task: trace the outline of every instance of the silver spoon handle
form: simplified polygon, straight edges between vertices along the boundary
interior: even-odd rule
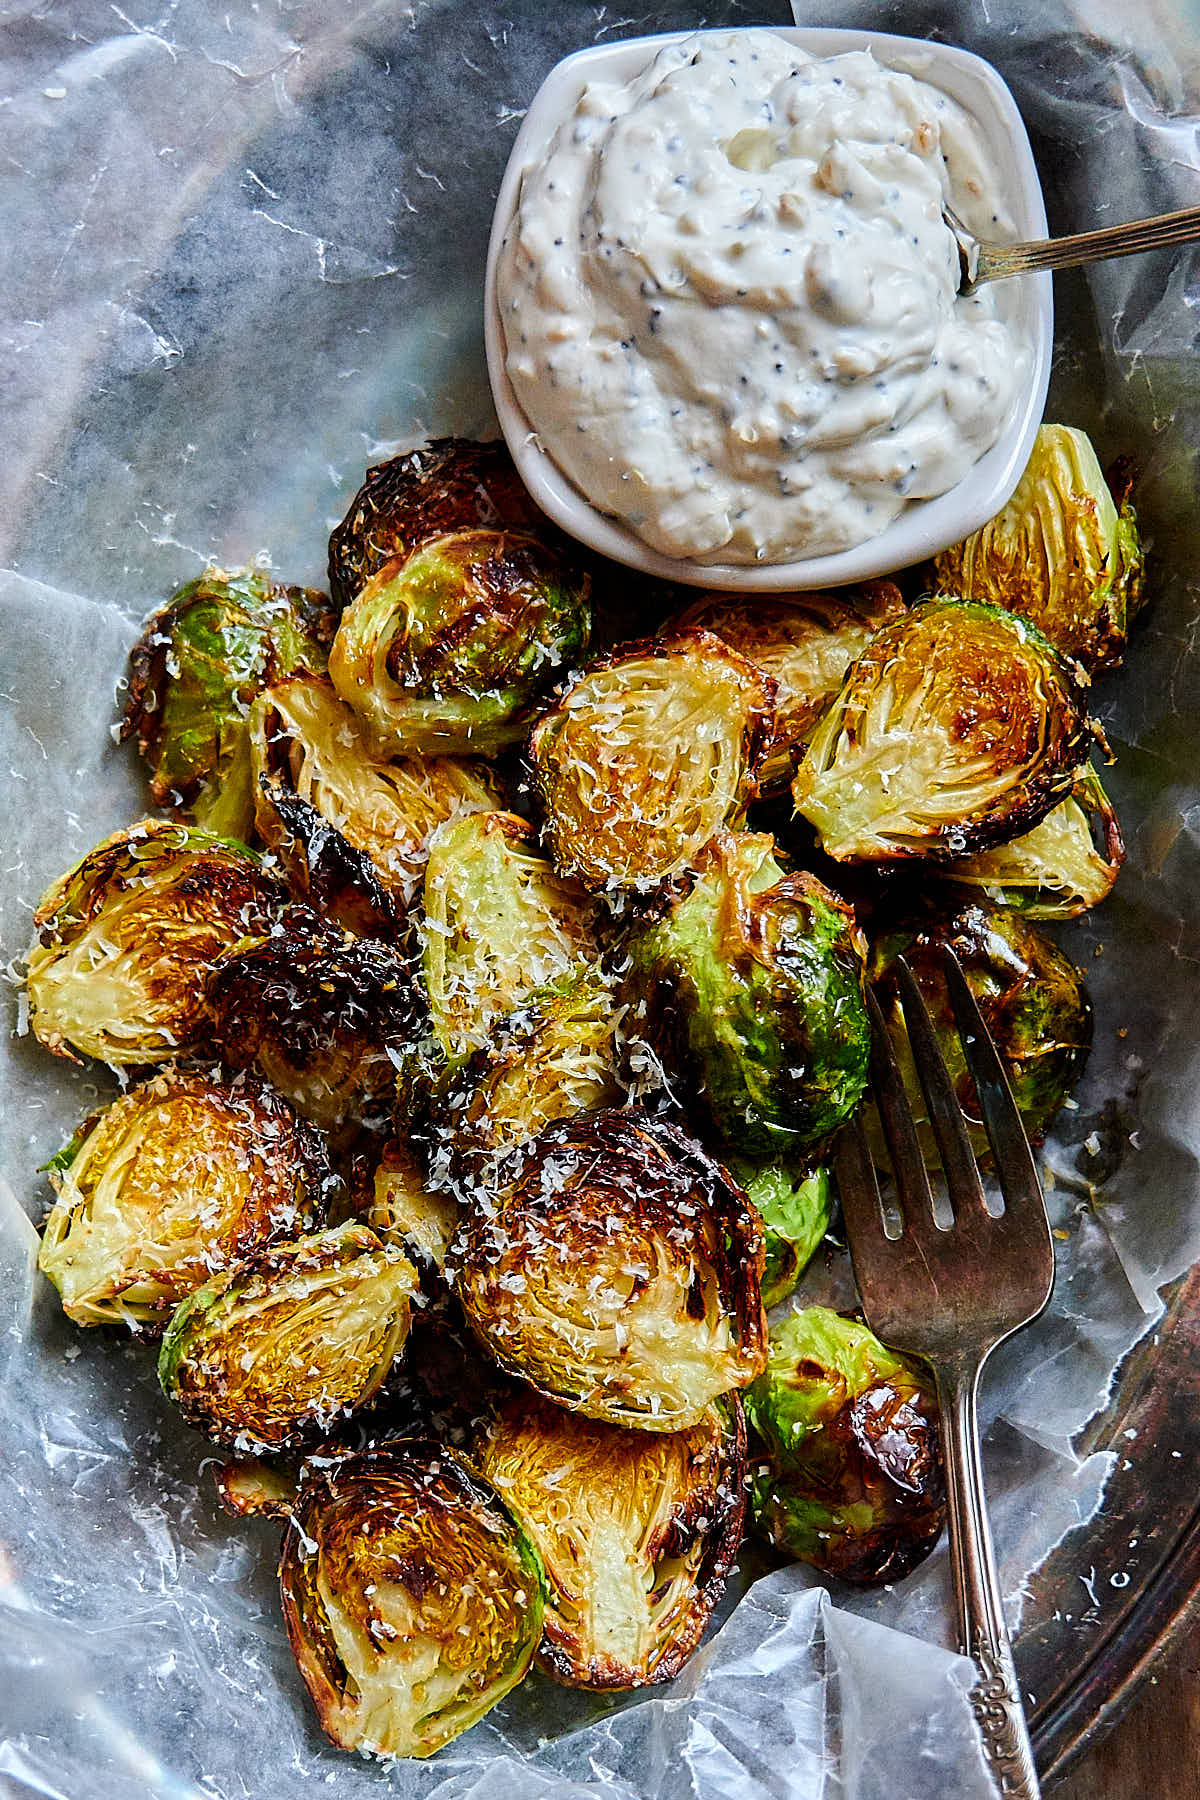
[[[977,1362],[935,1366],[939,1400],[949,1515],[950,1547],[958,1615],[960,1649],[974,1660],[981,1674],[970,1696],[989,1768],[1001,1794],[1014,1800],[1039,1800],[1040,1789],[1005,1621],[984,1497],[976,1402],[979,1371]]]
[[[1200,241],[1200,205],[1142,220],[1046,241],[1008,245],[978,244],[973,268],[969,268],[964,292],[984,282],[1021,273],[1066,268],[1170,246]]]

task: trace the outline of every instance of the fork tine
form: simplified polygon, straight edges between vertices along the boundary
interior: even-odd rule
[[[1006,1208],[1014,1224],[1028,1227],[1046,1219],[1044,1199],[1032,1152],[998,1052],[955,955],[948,947],[943,952],[948,989],[965,1056],[979,1102]]]
[[[841,1131],[836,1142],[834,1160],[840,1200],[848,1242],[866,1247],[885,1234],[880,1190],[860,1110]]]
[[[924,1217],[933,1220],[934,1201],[912,1114],[886,1022],[874,993],[868,988],[865,994],[871,1026],[871,1074],[873,1091],[896,1182],[897,1196],[906,1228],[917,1228]]]
[[[907,1031],[915,1065],[927,1103],[932,1126],[956,1217],[988,1216],[981,1181],[960,1106],[923,997],[903,956],[892,965],[901,997]]]

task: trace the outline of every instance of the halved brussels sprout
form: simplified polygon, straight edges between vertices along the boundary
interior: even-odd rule
[[[432,1161],[435,1178],[469,1188],[497,1177],[503,1158],[555,1120],[615,1105],[623,1093],[616,1069],[617,1018],[611,986],[597,967],[585,967],[534,991],[517,1010],[493,1028],[488,1044],[474,1054],[439,1093],[435,1105]]]
[[[817,728],[793,783],[794,805],[816,828],[825,852],[838,860],[884,862],[919,856],[945,861],[976,853],[1028,831],[1070,791],[1093,738],[1077,669],[1063,660],[1036,627],[999,607],[942,599],[923,603],[878,633],[848,672],[838,696]]]
[[[1079,776],[1069,797],[1058,804],[1028,834],[936,871],[954,882],[981,888],[993,903],[1011,906],[1032,918],[1057,919],[1076,917],[1103,901],[1113,888],[1126,856],[1119,822],[1098,775],[1090,766]]]
[[[755,772],[767,739],[774,689],[772,679],[709,631],[694,630],[613,651],[573,681],[537,724],[529,744],[535,780],[546,814],[546,838],[558,867],[594,888],[650,890],[686,869],[715,834],[753,797]]]
[[[590,632],[589,577],[577,573],[539,539],[509,530],[464,530],[427,540],[406,556],[383,565],[344,613],[329,656],[329,675],[337,691],[361,718],[376,751],[407,753],[474,751],[488,756],[522,739],[537,706],[562,669],[585,652]]]
[[[902,596],[894,583],[884,580],[826,593],[771,594],[738,596],[722,593],[706,594],[677,617],[670,629],[706,628],[774,679],[776,687],[770,748],[758,771],[758,785],[765,794],[786,787],[822,714],[837,693],[848,667],[863,652],[873,633],[905,612]]]
[[[322,670],[335,623],[325,596],[305,589],[278,586],[261,570],[227,573],[212,567],[182,587],[150,618],[131,654],[131,677],[121,730],[122,740],[135,735],[151,772],[151,792],[156,803],[187,810],[200,826],[228,836],[246,839],[253,823],[254,797],[246,719],[247,705],[264,685],[295,669]]]
[[[1114,499],[1090,441],[1082,430],[1059,425],[1040,426],[1028,465],[1007,505],[975,534],[936,557],[936,578],[940,590],[968,599],[991,602],[1032,621],[1063,655],[1076,657],[1091,674],[1117,666],[1122,658],[1128,625],[1141,603],[1143,564],[1135,513],[1126,496]]]
[[[541,1636],[545,1577],[537,1551],[491,1487],[457,1454],[434,1443],[403,1441],[307,1473],[281,1554],[280,1579],[285,1620],[292,1651],[325,1733],[337,1746],[387,1758],[427,1757],[474,1724],[520,1681],[528,1669]]]
[[[485,1045],[494,1022],[526,1001],[537,988],[572,973],[598,956],[592,932],[596,905],[578,886],[561,877],[538,851],[533,829],[514,813],[475,812],[446,824],[434,835],[426,868],[421,961],[435,1038],[447,1058],[458,1059]]]
[[[824,1140],[850,1116],[866,1089],[870,1030],[862,991],[864,947],[850,908],[811,874],[786,874],[775,858],[772,837],[721,832],[698,860],[698,872],[690,892],[665,904],[658,917],[635,929],[629,939],[629,964],[620,993],[630,1006],[626,1032],[646,1038],[667,1068],[684,1072],[697,1111],[728,1148],[754,1160],[792,1154]]]
[[[177,1069],[161,1072],[88,1119],[49,1169],[58,1198],[42,1229],[39,1266],[59,1291],[65,1313],[78,1325],[124,1324],[135,1330],[159,1330],[176,1305],[218,1270],[266,1245],[320,1223],[332,1174],[319,1138],[274,1091],[252,1074],[233,1078]]]
[[[255,1064],[303,1116],[331,1131],[372,1111],[390,1112],[398,1060],[413,1036],[418,1003],[406,961],[388,945],[351,937],[321,924],[313,915],[294,908],[273,934],[232,950],[217,960],[207,979],[207,1001],[220,1054],[234,1068]]]
[[[730,1173],[737,1179],[763,1221],[765,1256],[762,1290],[764,1306],[769,1308],[781,1303],[793,1290],[828,1230],[834,1209],[833,1179],[824,1165],[807,1172],[776,1163],[757,1168],[736,1161],[730,1165]]]
[[[427,539],[467,528],[511,526],[548,531],[548,522],[531,500],[502,441],[479,442],[454,437],[435,440],[369,468],[363,484],[330,539],[328,566],[331,593],[338,610],[345,609],[385,564],[410,552]]]
[[[961,1105],[981,1151],[987,1144],[979,1107],[956,1027],[944,971],[943,949],[953,949],[1000,1056],[1029,1137],[1038,1142],[1082,1074],[1092,1042],[1092,1008],[1081,973],[1056,945],[1018,912],[969,899],[951,917],[934,913],[904,922],[876,939],[870,965],[873,978],[884,977],[897,954],[905,957],[929,1009]],[[879,994],[897,1050],[914,1114],[930,1146],[933,1139],[898,1000],[893,993],[889,1006],[886,983]]]
[[[503,1404],[474,1447],[477,1464],[523,1523],[542,1556],[549,1586],[538,1665],[556,1681],[591,1689],[623,1689],[674,1679],[696,1647],[720,1595],[740,1542],[745,1502],[745,1426],[739,1401],[710,1406],[689,1430],[650,1435],[583,1418],[527,1394],[514,1394]]]
[[[743,1396],[747,1418],[765,1453],[756,1469],[752,1444],[752,1505],[756,1527],[786,1553],[850,1582],[889,1582],[905,1576],[932,1550],[942,1529],[944,1506],[937,1409],[933,1385],[916,1366],[885,1347],[866,1325],[816,1305],[792,1314],[771,1333],[768,1369]]]
[[[253,852],[242,845],[184,826],[148,819],[110,834],[46,891],[33,914],[37,935],[28,957],[27,984],[32,1028],[41,1043],[57,1054],[70,1057],[73,1049],[119,1066],[160,1062],[202,1045],[209,1028],[203,979],[219,955],[243,938],[268,931],[284,897]]]
[[[610,1422],[660,1432],[696,1425],[713,1399],[749,1383],[765,1364],[765,1325],[761,1300],[762,1225],[738,1188],[698,1146],[662,1122],[632,1113],[607,1110],[553,1123],[519,1153],[510,1184],[468,1214],[446,1262],[472,1329],[500,1366],[568,1409]]]
[[[407,1337],[416,1270],[398,1248],[386,1246],[369,1227],[352,1220],[330,1230],[273,1246],[215,1275],[178,1305],[164,1336],[158,1361],[159,1380],[166,1396],[178,1406],[188,1424],[220,1445],[259,1452],[276,1452],[299,1445],[368,1402],[378,1390]]]
[[[437,827],[461,812],[495,807],[497,794],[493,776],[483,765],[452,757],[388,759],[372,755],[364,728],[326,680],[302,676],[273,685],[255,701],[249,717],[254,771],[260,782],[254,821],[262,840],[280,853],[289,872],[299,858],[301,878],[308,864],[304,846],[293,848],[294,833],[280,816],[280,796],[289,793],[312,807],[370,861],[384,887],[403,904],[411,900],[428,855],[429,840]]]
[[[374,1174],[372,1198],[367,1213],[368,1224],[387,1242],[399,1241],[423,1263],[440,1271],[459,1223],[460,1209],[454,1197],[439,1189],[430,1188],[416,1158],[399,1140],[391,1139],[385,1147]]]

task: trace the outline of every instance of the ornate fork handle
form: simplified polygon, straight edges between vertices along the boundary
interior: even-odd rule
[[[1023,273],[1068,268],[1165,247],[1200,241],[1200,205],[1159,216],[1050,240],[1004,245],[978,241],[947,210],[947,218],[959,241],[962,276],[960,291],[967,294],[983,282]]]
[[[960,1648],[976,1662],[982,1676],[971,1692],[971,1702],[983,1739],[988,1764],[1002,1794],[1024,1800],[1038,1800],[1040,1789],[1005,1622],[983,1492],[976,1399],[981,1363],[972,1359],[935,1369],[942,1418],[953,1574],[959,1619]]]

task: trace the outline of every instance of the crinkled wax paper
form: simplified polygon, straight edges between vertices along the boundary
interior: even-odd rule
[[[320,579],[326,535],[373,457],[435,431],[492,429],[481,351],[480,284],[491,201],[524,106],[555,59],[593,40],[701,24],[786,23],[782,4],[614,7],[539,0],[408,5],[339,0],[26,0],[0,9],[0,348],[7,431],[0,467],[1,929],[5,961],[24,950],[36,896],[98,837],[143,809],[141,774],[111,740],[112,696],[139,616],[210,559],[237,564],[267,551],[289,580]],[[970,1667],[951,1653],[945,1551],[894,1592],[828,1595],[806,1569],[781,1569],[751,1587],[673,1687],[615,1705],[534,1680],[433,1763],[383,1769],[335,1753],[322,1741],[288,1656],[274,1592],[274,1534],[223,1518],[202,1472],[206,1451],[160,1400],[146,1352],[73,1330],[32,1270],[33,1229],[47,1195],[38,1167],[112,1083],[106,1072],[53,1061],[20,1036],[7,1045],[0,1170],[0,1792],[75,1800],[286,1800],[315,1791],[464,1800],[702,1800],[986,1794],[964,1695]],[[1077,1430],[1103,1403],[1114,1365],[1157,1315],[1157,1290],[1200,1250],[1200,1053],[1196,1050],[1200,829],[1195,601],[1200,542],[1191,446],[1199,440],[1194,255],[1125,261],[1059,278],[1052,415],[1089,428],[1104,454],[1133,453],[1151,558],[1151,606],[1122,673],[1095,694],[1119,760],[1108,778],[1130,838],[1130,860],[1112,901],[1064,937],[1090,974],[1098,1038],[1087,1081],[1048,1150],[1061,1268],[1051,1312],[999,1356],[985,1392],[989,1489],[1009,1599],[1051,1546],[1098,1505],[1108,1462],[1071,1451]],[[988,55],[1009,79],[1032,132],[1055,229],[1079,228],[1198,201],[1195,44],[1182,7],[1108,0],[869,4],[796,8],[799,20],[935,34]],[[845,1281],[837,1264],[813,1276],[813,1291]]]

